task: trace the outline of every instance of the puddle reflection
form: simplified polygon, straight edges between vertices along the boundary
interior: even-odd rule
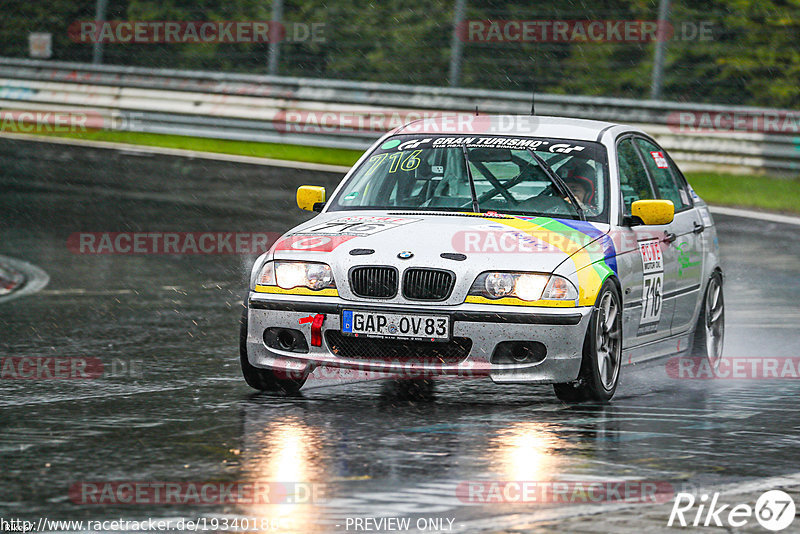
[[[279,420],[270,421],[259,428],[254,428],[252,433],[245,432],[245,449],[243,453],[243,477],[251,483],[270,486],[269,503],[256,503],[244,506],[241,511],[244,516],[257,518],[259,524],[277,525],[280,532],[308,532],[314,529],[326,496],[325,485],[328,459],[321,430],[305,423],[296,415],[282,415]]]
[[[561,462],[555,451],[559,448],[559,440],[552,425],[535,422],[519,422],[498,431],[497,435],[492,439],[488,453],[490,455],[493,471],[501,473],[504,480],[525,481],[537,481],[548,480],[557,472]]]

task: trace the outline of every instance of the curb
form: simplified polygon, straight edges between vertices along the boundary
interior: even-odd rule
[[[4,296],[8,295],[24,286],[27,281],[27,277],[22,273],[11,268],[11,267],[0,262],[0,296]]]
[[[35,293],[44,288],[49,283],[50,277],[45,271],[34,265],[24,261],[4,256],[0,256],[0,303]]]

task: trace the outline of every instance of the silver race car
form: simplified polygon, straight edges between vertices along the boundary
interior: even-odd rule
[[[294,393],[308,380],[330,375],[331,370],[391,378],[487,377],[496,383],[553,383],[556,395],[565,402],[609,401],[617,387],[622,365],[675,354],[702,355],[713,369],[721,359],[724,328],[723,280],[716,231],[709,211],[663,148],[640,129],[607,123],[563,118],[498,116],[476,118],[475,123],[452,125],[433,118],[409,124],[382,137],[360,159],[328,199],[324,188],[304,185],[297,190],[298,206],[320,214],[284,235],[253,266],[241,324],[241,363],[246,383],[259,390]]]

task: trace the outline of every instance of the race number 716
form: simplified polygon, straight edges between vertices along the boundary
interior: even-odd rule
[[[662,273],[645,276],[644,279],[642,313],[641,323],[648,323],[656,321],[660,317],[660,313],[662,301],[662,292],[663,274]]]

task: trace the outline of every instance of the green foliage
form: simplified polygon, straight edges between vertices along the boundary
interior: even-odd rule
[[[663,97],[670,100],[800,108],[800,0],[672,0],[669,19],[676,33],[667,43]],[[325,42],[281,42],[280,74],[286,75],[447,86],[454,0],[390,0],[362,2],[351,0],[284,0],[284,23],[325,23]],[[645,98],[649,96],[655,43],[532,42],[488,43],[467,42],[463,48],[462,86],[507,90],[536,90],[541,92]],[[54,60],[86,61],[91,58],[92,45],[72,42],[66,34],[70,22],[93,19],[95,1],[51,0],[45,3],[26,0],[0,0],[4,20],[0,30],[0,56],[27,57],[27,34],[39,30],[53,33]],[[105,45],[106,63],[143,66],[266,73],[268,47],[266,43]],[[467,0],[467,20],[656,20],[658,0],[599,0],[595,2],[544,3],[525,0]],[[109,0],[109,20],[249,21],[271,19],[272,0]],[[685,31],[702,25],[710,29],[705,39]]]
[[[709,204],[757,208],[766,210],[786,212],[796,214],[800,213],[800,178],[783,178],[764,176],[735,175],[718,173],[703,172],[685,173],[694,190]]]
[[[229,140],[138,132],[101,130],[93,130],[82,132],[38,132],[37,135],[43,135],[81,139],[85,140],[132,144],[207,152],[230,154],[275,159],[318,163],[345,166],[353,165],[361,155],[361,151],[345,149],[314,147],[295,145]]]

